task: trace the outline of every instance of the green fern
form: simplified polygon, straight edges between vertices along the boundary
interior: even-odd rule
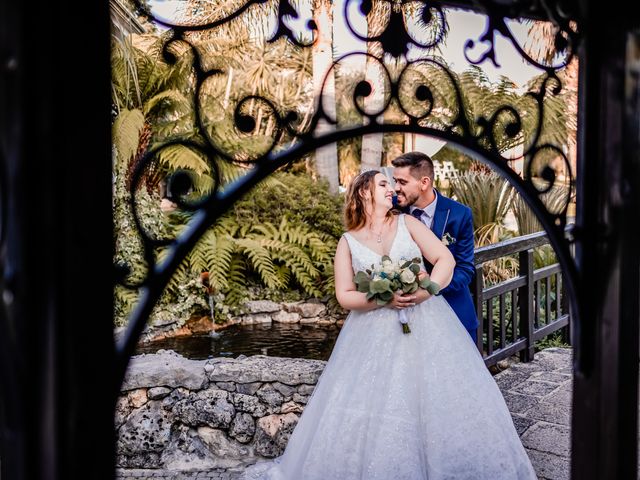
[[[137,109],[131,110],[123,109],[114,122],[112,129],[112,140],[118,154],[119,160],[127,164],[137,151],[139,143],[140,134],[144,126],[145,120],[141,111]]]
[[[114,290],[114,317],[116,325],[121,326],[125,324],[126,320],[130,313],[135,307],[139,299],[139,292],[136,290],[129,289],[117,284]]]
[[[143,106],[145,115],[154,114],[161,114],[163,110],[169,107],[173,108],[178,107],[186,107],[187,112],[191,107],[191,101],[182,92],[175,90],[165,90],[151,97]]]
[[[207,162],[195,151],[183,145],[178,144],[174,144],[161,149],[156,153],[156,158],[161,166],[164,168],[167,173],[176,170],[182,169],[191,171],[199,176],[207,174],[211,171]]]
[[[246,275],[247,265],[243,257],[237,255],[232,259],[227,272],[227,287],[225,291],[226,296],[226,300],[229,305],[240,305],[245,300],[247,289]]]
[[[279,280],[275,272],[275,268],[271,252],[261,244],[259,240],[247,238],[236,239],[236,244],[240,252],[246,256],[250,262],[252,268],[259,274],[262,281],[267,287],[277,289],[285,287]]]
[[[188,267],[188,271],[179,270],[176,276],[178,280],[172,279],[171,288],[175,286],[174,282],[184,281],[185,275],[197,276],[203,272],[209,272],[209,282],[216,292],[225,293],[227,303],[233,304],[246,296],[246,289],[249,279],[255,279],[266,288],[278,291],[300,287],[308,296],[321,297],[328,291],[323,285],[325,272],[330,271],[332,259],[331,254],[335,247],[335,239],[325,234],[316,233],[304,223],[292,224],[284,217],[278,226],[269,223],[238,225],[233,217],[225,216],[207,231],[189,254],[185,262]],[[184,228],[183,224],[175,226],[176,235]],[[175,217],[180,221],[188,220],[189,215]]]
[[[188,281],[193,278],[190,274],[188,262],[183,260],[177,268],[171,278],[167,286],[167,290],[171,293],[177,293],[181,285],[185,284]]]
[[[233,238],[227,235],[221,238],[219,238],[215,252],[216,258],[214,262],[208,264],[213,267],[209,269],[210,275],[210,280],[213,287],[221,291],[226,291],[229,287],[229,279],[227,275],[233,265],[236,246]]]

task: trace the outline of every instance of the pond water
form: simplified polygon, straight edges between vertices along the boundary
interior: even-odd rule
[[[199,360],[215,357],[236,357],[242,354],[248,356],[261,354],[271,356],[328,360],[340,330],[337,325],[285,324],[275,322],[270,324],[246,325],[233,325],[217,332],[217,338],[206,335],[170,338],[141,345],[137,348],[136,353],[154,353],[161,349],[173,350],[187,358]]]

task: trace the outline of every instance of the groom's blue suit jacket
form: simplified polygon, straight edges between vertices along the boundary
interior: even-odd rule
[[[446,232],[450,238],[455,239],[448,246],[456,262],[453,277],[450,283],[441,293],[455,312],[467,330],[477,329],[478,321],[469,287],[475,273],[474,260],[474,245],[473,224],[471,208],[444,196],[438,192],[436,208],[431,229],[436,236],[441,240]],[[427,271],[431,273],[432,265],[425,260]],[[409,213],[409,209],[403,209],[404,213]]]

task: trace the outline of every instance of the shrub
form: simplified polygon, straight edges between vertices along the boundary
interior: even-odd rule
[[[304,176],[281,172],[273,176],[274,181],[265,182],[252,191],[204,234],[173,275],[151,317],[150,323],[166,325],[175,319],[174,329],[180,327],[192,314],[210,312],[207,292],[198,281],[202,272],[208,272],[208,279],[214,293],[214,318],[221,322],[240,312],[237,306],[247,299],[264,298],[275,300],[295,300],[309,297],[334,299],[332,261],[338,237],[342,234],[341,217],[342,201],[340,196],[329,194],[327,182],[318,182]],[[139,239],[131,221],[128,205],[130,194],[118,184],[114,213],[116,228],[116,261],[128,262],[137,279],[143,278],[146,270]],[[191,215],[181,211],[167,216],[159,210],[160,197],[143,189],[137,194],[138,208],[141,216],[158,236],[179,235],[189,222]],[[123,325],[138,299],[138,292],[118,286],[116,290],[116,324]],[[160,258],[167,252],[159,249],[157,254]]]
[[[341,195],[332,195],[328,189],[328,183],[324,180],[315,180],[305,175],[298,175],[286,172],[279,172],[271,176],[277,181],[253,191],[235,205],[229,214],[236,219],[238,225],[266,222],[279,225],[282,217],[286,217],[293,225],[303,223],[312,227],[316,232],[326,234],[338,240],[343,233],[342,220],[342,213],[343,199]]]

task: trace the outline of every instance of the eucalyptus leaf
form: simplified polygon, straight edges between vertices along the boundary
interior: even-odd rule
[[[386,292],[380,293],[379,296],[380,299],[386,302],[390,301],[393,297],[393,292],[387,291]]]
[[[361,271],[359,271],[354,277],[353,281],[357,284],[367,282],[367,284],[370,280],[370,278],[368,275]]]
[[[428,290],[429,285],[432,283],[430,279],[427,277],[426,277],[419,282],[421,288]]]
[[[437,295],[440,291],[440,286],[435,282],[431,281],[429,286],[426,288],[428,292],[432,294],[433,295]]]
[[[390,289],[391,283],[388,279],[380,279],[378,280],[371,281],[370,288],[374,293],[380,293],[391,290]]]

